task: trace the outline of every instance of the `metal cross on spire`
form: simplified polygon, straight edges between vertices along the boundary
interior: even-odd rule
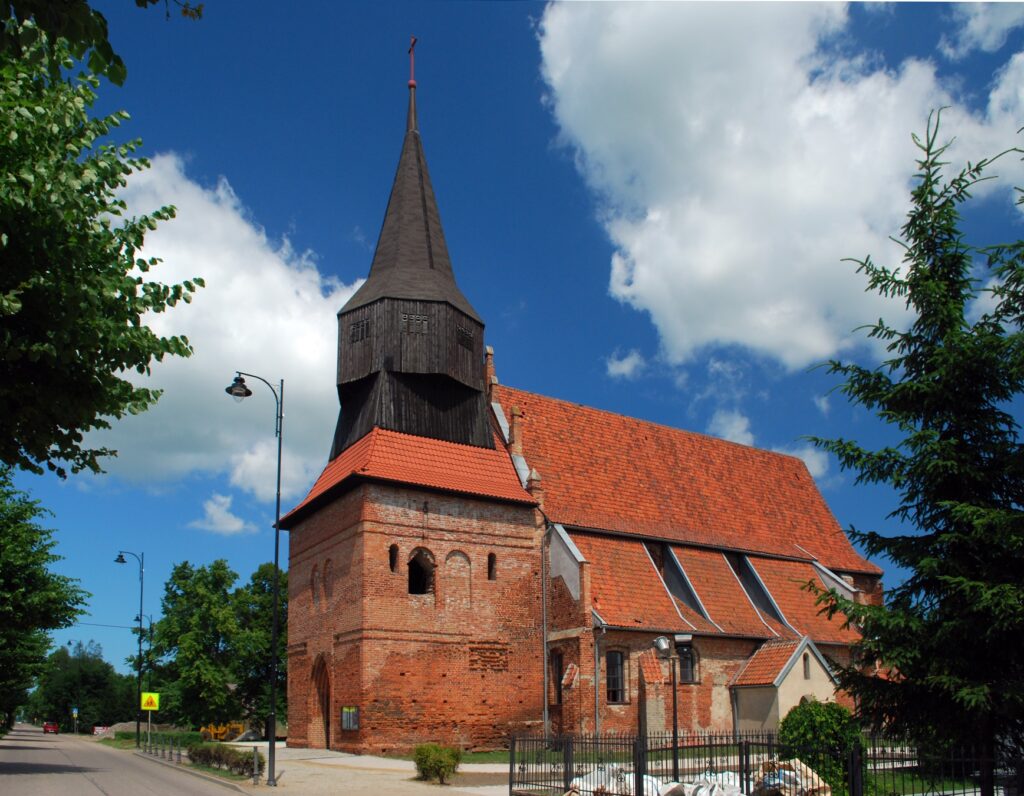
[[[411,43],[408,51],[410,59],[410,73],[409,88],[416,88],[416,83],[414,75],[414,49],[418,39],[413,35],[411,38]]]

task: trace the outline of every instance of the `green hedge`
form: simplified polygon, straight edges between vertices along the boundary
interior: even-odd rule
[[[190,761],[195,764],[224,769],[243,776],[253,776],[253,755],[251,750],[228,746],[217,743],[197,743],[189,745],[187,749]],[[265,761],[262,754],[257,754],[258,768],[260,776],[265,771]]]
[[[158,738],[165,739],[173,737],[176,744],[180,744],[184,746],[201,743],[202,739],[200,733],[196,731],[162,731],[158,733],[153,732],[153,738]],[[135,731],[115,731],[115,740],[130,740],[134,741],[136,737]],[[146,734],[145,726],[142,727],[142,736],[143,742],[145,742]]]
[[[420,779],[427,780],[437,779],[441,785],[456,772],[461,761],[461,749],[430,743],[416,746],[414,750],[414,763]]]

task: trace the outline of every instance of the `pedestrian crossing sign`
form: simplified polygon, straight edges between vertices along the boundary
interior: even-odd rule
[[[141,709],[149,711],[159,710],[160,694],[156,692],[143,692],[141,698]]]

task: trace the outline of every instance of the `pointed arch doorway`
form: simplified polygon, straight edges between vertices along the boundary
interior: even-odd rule
[[[324,656],[320,655],[317,659],[312,670],[311,680],[309,713],[310,717],[309,738],[311,748],[329,749],[331,738],[331,699],[330,674]]]

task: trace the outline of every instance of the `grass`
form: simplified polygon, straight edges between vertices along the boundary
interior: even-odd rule
[[[101,738],[99,742],[100,743],[111,748],[120,749],[134,749],[136,745],[134,735],[131,739],[123,738]]]
[[[239,775],[225,769],[192,763],[183,760],[183,764],[195,770],[234,782],[251,781],[251,776]],[[131,733],[131,737],[103,738],[98,742],[113,749],[128,750],[136,749],[134,733]]]

